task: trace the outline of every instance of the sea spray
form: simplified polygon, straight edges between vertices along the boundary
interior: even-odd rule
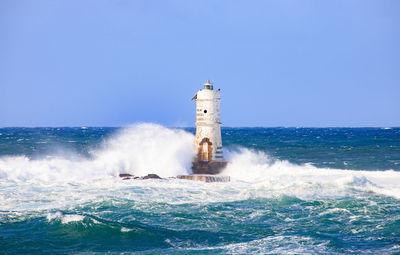
[[[92,159],[76,156],[72,157],[68,151],[68,157],[64,158],[61,156],[45,157],[37,159],[31,159],[25,156],[6,156],[0,158],[0,178],[19,181],[40,180],[46,182],[63,182],[71,180],[82,180],[111,177],[116,176],[121,173],[128,173],[136,175],[145,175],[150,173],[154,173],[164,177],[171,177],[181,174],[187,174],[190,170],[191,162],[195,156],[194,141],[194,136],[191,134],[182,130],[174,129],[170,129],[154,124],[139,124],[124,128],[104,142],[100,149],[95,150],[91,152]]]
[[[87,181],[114,178],[121,173],[128,173],[140,176],[153,173],[163,177],[172,177],[177,175],[190,173],[191,163],[195,155],[194,140],[193,134],[179,129],[171,129],[155,124],[146,123],[129,126],[120,130],[106,139],[98,149],[91,151],[92,158],[81,157],[74,155],[69,151],[65,158],[61,156],[44,157],[37,159],[32,159],[26,156],[6,156],[0,157],[0,179],[20,182],[61,183],[77,181]],[[244,199],[256,196],[268,197],[283,195],[296,196],[303,199],[319,197],[335,197],[348,195],[349,188],[360,190],[369,191],[400,198],[400,189],[396,186],[400,181],[400,172],[392,171],[377,171],[345,170],[315,167],[311,164],[300,165],[291,163],[285,160],[279,160],[270,156],[264,152],[242,147],[238,147],[234,150],[225,149],[225,153],[229,163],[227,167],[222,174],[230,176],[234,186],[238,187],[244,182],[252,190]]]
[[[349,189],[353,189],[373,192],[394,197],[400,199],[400,189],[397,184],[400,183],[400,172],[391,170],[381,171],[348,170],[325,168],[317,168],[310,164],[296,165],[284,160],[279,160],[272,158],[264,152],[244,148],[240,148],[233,151],[228,151],[229,159],[229,163],[223,174],[231,176],[231,181],[242,182],[247,182],[251,186],[263,187],[269,190],[270,194],[296,196],[305,199],[320,197],[336,197],[348,195]]]
[[[194,136],[190,133],[177,129],[170,129],[154,124],[140,124],[122,130],[112,138],[106,141],[102,150],[94,152],[95,164],[105,169],[117,169],[121,172],[137,175],[145,175],[150,173],[154,173],[163,177],[172,177],[181,174],[186,174],[190,171],[191,163],[195,155]]]

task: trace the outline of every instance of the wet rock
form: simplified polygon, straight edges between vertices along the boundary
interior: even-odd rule
[[[119,177],[123,178],[130,177],[135,177],[133,175],[126,173],[122,173],[124,174],[119,174]]]
[[[149,174],[146,176],[142,177],[142,179],[162,179],[162,178],[155,174]]]
[[[119,174],[119,178],[120,176],[123,180],[127,180],[135,178],[134,175],[129,174],[127,173],[122,173],[124,174]]]
[[[162,179],[162,178],[155,174],[149,174],[145,176],[141,177],[132,175],[130,174],[125,173],[123,174],[119,174],[119,178],[120,177],[124,180],[128,180],[133,179],[138,180],[155,179]]]

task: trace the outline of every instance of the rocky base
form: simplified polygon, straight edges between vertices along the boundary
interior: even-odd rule
[[[194,161],[192,164],[192,170],[193,174],[212,175],[218,174],[222,172],[222,171],[226,166],[228,162],[224,161]]]
[[[149,174],[145,176],[139,177],[140,176],[136,176],[129,174],[119,174],[119,177],[123,178],[123,180],[127,180],[132,179],[138,180],[155,179],[164,179],[155,174]]]
[[[211,182],[227,182],[231,181],[229,176],[225,176],[209,174],[201,174],[183,175],[179,175],[175,178],[175,177],[166,178],[162,178],[155,174],[149,174],[145,176],[141,176],[141,177],[125,173],[126,174],[119,174],[119,178],[120,177],[124,180],[138,180],[157,179],[180,179],[196,181]]]
[[[230,177],[228,176],[212,175],[208,175],[194,174],[192,175],[181,175],[177,176],[178,179],[182,179],[195,181],[212,182],[228,182],[230,181]]]

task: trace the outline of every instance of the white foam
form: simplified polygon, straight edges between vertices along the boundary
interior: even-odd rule
[[[122,227],[120,231],[123,232],[129,232],[133,230],[128,228]]]
[[[187,174],[193,157],[195,153],[194,145],[194,136],[190,133],[179,130],[170,129],[154,124],[139,124],[124,129],[104,143],[102,149],[92,152],[93,156],[92,160],[81,158],[76,156],[71,159],[59,157],[32,160],[25,156],[20,156],[4,157],[0,158],[0,179],[4,179],[18,181],[25,181],[61,182],[77,180],[78,181],[97,178],[103,178],[112,176],[116,176],[120,173],[130,173],[136,175],[145,175],[150,173],[154,173],[164,177],[175,176],[179,174]]]
[[[63,215],[60,211],[58,211],[54,213],[48,213],[46,217],[49,222],[54,220],[57,219],[61,219]]]
[[[340,213],[342,213],[352,215],[352,214],[349,210],[342,208],[329,208],[331,209],[327,209],[327,210],[322,212],[317,215],[321,216],[329,214]]]
[[[58,157],[32,160],[24,156],[0,158],[0,211],[11,212],[68,210],[73,207],[87,203],[107,201],[135,201],[135,206],[141,210],[151,212],[157,206],[157,202],[172,204],[194,203],[199,204],[203,203],[244,200],[254,198],[271,198],[283,196],[293,196],[301,199],[336,198],[361,195],[367,197],[372,193],[394,197],[400,199],[400,172],[392,171],[365,171],[330,169],[320,169],[309,164],[297,165],[274,159],[262,152],[245,149],[227,153],[230,162],[223,174],[231,176],[231,183],[206,183],[181,180],[147,180],[143,181],[131,180],[125,181],[115,177],[120,173],[127,172],[137,175],[152,173],[165,177],[188,173],[195,151],[193,147],[194,135],[181,130],[175,130],[152,124],[140,124],[122,130],[117,134],[106,141],[100,150],[92,152],[93,159]],[[65,216],[64,222],[84,219],[81,217]],[[61,217],[58,213],[48,215],[48,219]]]
[[[247,182],[254,186],[263,187],[269,190],[273,193],[278,193],[286,195],[292,195],[306,199],[310,196],[336,196],[345,195],[350,191],[349,188],[364,191],[371,191],[383,195],[395,197],[400,199],[400,189],[397,184],[400,182],[400,172],[390,170],[380,171],[347,170],[323,168],[317,168],[309,164],[301,165],[292,164],[286,161],[275,160],[264,153],[243,148],[238,151],[231,154],[230,162],[223,174],[229,175],[233,181],[240,182]]]
[[[61,222],[63,223],[61,224],[67,224],[73,222],[80,222],[84,220],[85,216],[73,214],[71,215],[66,215],[62,218]]]
[[[328,248],[326,247],[329,243],[329,241],[322,242],[318,240],[315,240],[309,237],[295,236],[288,236],[277,235],[259,239],[254,240],[247,242],[243,242],[230,244],[222,246],[211,247],[197,248],[190,248],[186,250],[224,250],[228,254],[319,254],[328,252]],[[283,242],[286,245],[282,245]]]
[[[58,211],[54,213],[48,213],[46,217],[47,221],[50,222],[56,220],[60,220],[62,224],[67,224],[73,222],[80,222],[84,220],[85,218],[85,216],[74,214],[69,214],[65,215],[59,211]]]
[[[164,177],[174,176],[188,173],[187,169],[190,169],[191,162],[195,154],[194,141],[194,136],[191,134],[182,130],[176,130],[170,129],[154,124],[140,124],[122,130],[119,134],[107,141],[103,150],[94,153],[96,159],[95,164],[105,169],[119,169],[119,171],[127,172],[137,175],[145,175],[150,173],[154,173]]]

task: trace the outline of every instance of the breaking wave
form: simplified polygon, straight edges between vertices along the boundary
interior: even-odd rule
[[[68,157],[54,157],[38,159],[33,160],[25,156],[18,156],[4,157],[0,158],[0,179],[5,179],[19,181],[39,180],[46,181],[85,180],[87,179],[111,177],[116,176],[120,173],[130,173],[136,175],[145,175],[149,173],[154,173],[164,177],[175,176],[179,174],[186,174],[188,169],[190,169],[191,161],[195,154],[194,141],[194,136],[191,134],[182,130],[169,129],[156,124],[139,124],[121,130],[116,135],[105,141],[101,149],[92,152],[93,159],[81,158],[76,156],[71,159]]]
[[[300,165],[272,157],[263,152],[244,148],[232,150],[225,148],[224,154],[230,163],[222,174],[231,176],[231,183],[205,183],[177,179],[123,180],[117,174],[128,172],[137,176],[153,173],[166,177],[189,173],[191,162],[195,155],[194,136],[182,130],[170,129],[155,124],[139,124],[121,130],[106,140],[99,149],[93,150],[88,158],[71,155],[71,151],[65,150],[63,155],[55,157],[46,155],[38,159],[32,159],[26,156],[0,157],[0,234],[0,246],[7,252],[18,254],[46,253],[59,254],[83,252],[96,253],[130,253],[157,254],[161,252],[172,254],[228,254],[271,253],[370,254],[374,253],[387,254],[400,251],[398,240],[400,225],[399,206],[400,190],[397,186],[400,181],[400,172],[388,171],[345,170],[315,167],[311,164]]]
[[[231,179],[238,182],[247,182],[259,187],[263,187],[274,193],[289,195],[304,198],[319,196],[329,197],[332,196],[344,196],[349,192],[349,188],[361,191],[374,192],[378,194],[394,197],[400,199],[400,189],[397,184],[400,182],[400,172],[391,170],[381,171],[349,170],[322,168],[315,167],[311,164],[297,165],[287,161],[274,159],[261,151],[255,151],[244,148],[230,154],[230,162],[223,174],[231,176]]]
[[[139,124],[123,129],[105,141],[100,149],[91,152],[92,158],[74,157],[51,157],[33,160],[25,156],[0,157],[0,180],[6,180],[20,182],[55,182],[84,181],[98,179],[113,179],[121,173],[128,173],[139,176],[153,173],[163,177],[173,177],[180,174],[189,174],[192,160],[195,156],[194,139],[193,134],[177,129],[171,129],[155,124]],[[231,176],[232,183],[224,185],[240,189],[245,188],[239,192],[242,198],[255,197],[261,197],[279,195],[287,195],[305,198],[320,196],[345,196],[351,189],[378,193],[382,195],[400,198],[400,189],[396,187],[400,180],[400,172],[390,170],[384,171],[345,170],[324,168],[317,168],[310,164],[298,165],[282,160],[275,159],[263,152],[242,148],[235,151],[225,150],[225,154],[230,163],[222,174]],[[198,183],[192,185],[203,185]],[[238,199],[237,195],[234,199]]]

